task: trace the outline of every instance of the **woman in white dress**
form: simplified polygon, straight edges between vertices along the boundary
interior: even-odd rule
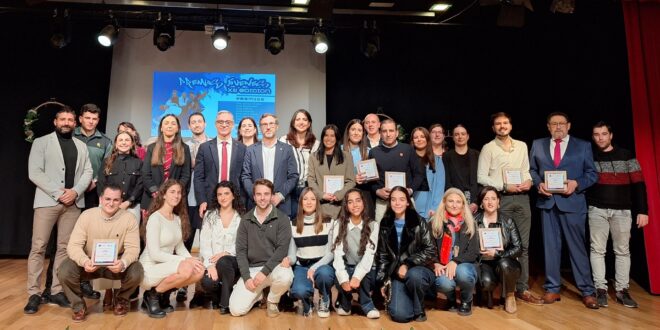
[[[169,297],[172,291],[180,287],[185,287],[200,280],[204,273],[204,266],[200,260],[192,257],[183,242],[191,232],[186,203],[182,196],[182,184],[176,180],[168,180],[161,185],[156,197],[150,207],[148,214],[148,221],[142,225],[141,233],[145,239],[146,247],[139,259],[144,269],[144,277],[142,285],[146,289],[143,298],[143,306],[147,311],[150,317],[161,318],[165,316],[166,312],[173,311]]]

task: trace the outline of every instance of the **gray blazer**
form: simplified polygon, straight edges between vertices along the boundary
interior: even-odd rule
[[[60,145],[56,133],[52,133],[38,138],[34,140],[29,156],[28,165],[28,169],[29,179],[36,185],[36,189],[33,208],[45,207],[51,207],[59,204],[58,200],[63,193],[65,176],[65,165]],[[91,181],[93,173],[88,154],[87,146],[80,140],[73,138],[77,151],[77,157],[73,188],[77,193],[76,206],[83,209],[85,205],[84,194]]]

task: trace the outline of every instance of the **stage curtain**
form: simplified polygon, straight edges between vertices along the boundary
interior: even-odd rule
[[[631,0],[622,2],[626,34],[628,53],[633,121],[637,157],[641,165],[646,182],[649,207],[649,224],[644,230],[644,237],[651,293],[660,295],[660,182],[658,175],[660,168],[660,0]]]

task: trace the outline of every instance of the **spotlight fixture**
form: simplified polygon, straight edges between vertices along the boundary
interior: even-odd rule
[[[433,12],[444,12],[448,10],[451,6],[451,4],[443,3],[436,3],[432,5],[429,10]]]
[[[163,18],[159,11],[158,17],[154,24],[153,43],[159,50],[163,52],[167,50],[175,44],[175,39],[176,27],[173,22],[171,14],[169,12],[167,18]]]
[[[222,50],[226,48],[231,37],[228,34],[228,29],[226,25],[218,24],[213,27],[214,31],[212,35],[212,41],[213,47],[218,50]]]
[[[371,27],[368,26],[368,22],[364,21],[364,26],[361,32],[360,39],[361,45],[361,50],[364,55],[368,58],[372,58],[377,55],[380,50],[380,43],[379,32],[376,27],[376,23],[374,20]]]
[[[319,24],[313,28],[311,41],[314,46],[314,49],[317,53],[322,54],[326,53],[329,47],[328,40],[326,34],[322,30],[322,19],[319,19]]]
[[[97,39],[100,44],[105,47],[109,47],[113,45],[116,41],[119,33],[119,27],[111,12],[110,13],[110,23],[103,28],[98,35]]]
[[[273,24],[271,19],[273,18],[269,17],[269,21],[264,31],[265,35],[265,39],[264,43],[265,47],[271,54],[276,55],[280,53],[284,48],[284,37],[285,31],[284,26],[281,22],[281,17],[278,18],[278,24]]]
[[[308,0],[292,0],[292,5],[297,5],[304,6],[308,5],[310,1]]]
[[[64,47],[70,43],[71,39],[71,25],[69,13],[67,9],[63,10],[60,16],[57,11],[59,10],[55,9],[51,21],[51,25],[52,35],[50,39],[51,45],[55,48],[60,49]]]

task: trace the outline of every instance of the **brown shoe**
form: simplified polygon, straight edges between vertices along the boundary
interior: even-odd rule
[[[587,295],[589,296],[584,296],[582,299],[584,306],[590,309],[599,309],[599,306],[596,297],[592,295]]]
[[[544,304],[544,300],[537,296],[529,290],[526,290],[522,292],[516,292],[515,295],[516,298],[520,299],[525,302],[534,305],[542,305]]]
[[[507,293],[506,295],[505,304],[505,308],[504,308],[507,313],[512,313],[510,314],[516,313],[517,309],[516,300],[514,293]]]
[[[113,289],[106,289],[105,292],[103,302],[103,308],[104,310],[112,308],[113,304]]]
[[[546,292],[543,297],[542,299],[545,305],[546,304],[551,304],[557,301],[560,301],[561,299],[561,298],[560,294],[556,293]]]
[[[73,312],[72,317],[73,322],[81,322],[85,321],[87,312],[87,310],[86,306],[82,306],[84,307],[82,308],[76,312],[76,311]]]
[[[117,316],[125,316],[128,312],[130,309],[130,301],[122,298],[121,297],[117,297],[115,301],[114,309],[113,310],[113,314]]]

